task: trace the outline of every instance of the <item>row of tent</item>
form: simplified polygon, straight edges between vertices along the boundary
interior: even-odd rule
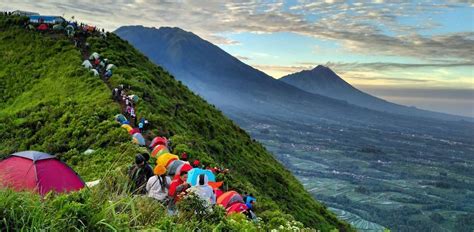
[[[34,191],[43,196],[52,191],[59,193],[66,193],[79,190],[85,187],[85,183],[75,171],[65,163],[46,153],[35,151],[24,151],[15,153],[0,161],[0,187],[8,187],[18,191]],[[176,156],[168,153],[159,156],[157,163],[159,166],[165,164],[168,170],[167,174],[171,176],[179,175],[180,171],[188,171],[188,177],[187,181],[191,186],[195,186],[199,175],[203,174],[207,176],[209,180],[209,185],[217,190],[222,184],[222,182],[215,182],[215,175],[209,170],[205,170],[198,168],[193,168],[186,162],[179,160]],[[225,208],[228,214],[246,212],[247,207],[241,195],[235,191],[229,191],[224,193],[218,194],[217,203]]]
[[[82,64],[83,67],[91,71],[94,75],[95,76],[99,76],[99,72],[95,69],[93,67],[93,63],[92,65],[91,60],[95,61],[100,59],[100,56],[96,51],[89,56],[89,59],[84,60]],[[107,64],[105,63],[109,60],[105,59],[101,61],[100,61],[98,65],[104,68],[105,68],[106,72],[111,72],[112,70],[113,69],[117,67],[113,64]]]
[[[130,122],[124,115],[120,114],[119,114],[115,116],[115,120],[120,123],[122,128],[126,129],[128,133],[132,136],[132,142],[139,145],[140,146],[146,146],[146,142],[145,139],[138,128],[134,128],[130,126]],[[135,95],[130,95],[133,96],[137,96]],[[138,101],[138,98],[135,99]]]
[[[194,168],[188,163],[190,162],[180,160],[178,156],[171,153],[167,147],[168,141],[165,137],[155,137],[150,143],[149,147],[151,150],[151,157],[156,158],[156,165],[165,167],[167,171],[166,174],[172,178],[179,178],[180,173],[184,171],[188,172],[188,177],[186,182],[193,186],[197,185],[198,176],[202,174],[206,176],[208,180],[208,184],[214,189],[216,193],[217,203],[225,208],[228,214],[245,212],[248,208],[241,195],[235,191],[230,191],[223,193],[219,188],[222,186],[223,182],[216,182],[216,176],[212,171],[199,168]],[[132,128],[128,123],[127,119],[124,115],[118,114],[115,118],[117,122],[121,123],[121,127],[127,130],[133,137],[133,141],[139,145],[145,145],[144,139],[137,128]]]

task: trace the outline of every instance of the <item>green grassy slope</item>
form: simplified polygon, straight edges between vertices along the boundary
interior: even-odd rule
[[[69,164],[87,181],[103,178],[106,170],[123,168],[132,162],[135,152],[140,149],[131,143],[129,135],[113,121],[113,116],[120,112],[120,106],[112,100],[110,91],[103,81],[93,76],[80,66],[82,61],[80,52],[63,36],[42,35],[37,32],[30,32],[15,25],[19,19],[0,16],[0,121],[0,156],[23,150],[39,150],[58,155]],[[132,93],[137,95],[142,99],[137,106],[138,117],[145,116],[154,128],[150,133],[157,135],[166,135],[172,138],[176,153],[186,151],[194,158],[199,158],[206,163],[222,165],[230,169],[231,173],[227,183],[230,188],[255,193],[259,200],[259,208],[260,212],[280,210],[292,215],[307,226],[324,230],[335,228],[342,230],[350,230],[346,224],[338,220],[323,206],[317,202],[306,192],[301,184],[260,144],[251,139],[249,135],[224,116],[221,112],[190,91],[161,68],[156,66],[126,42],[111,33],[106,40],[90,37],[91,51],[95,51],[107,58],[118,67],[110,81],[113,86],[120,84],[130,85]],[[96,149],[95,153],[87,155],[81,153],[89,148]],[[180,106],[175,117],[175,107],[178,103]]]

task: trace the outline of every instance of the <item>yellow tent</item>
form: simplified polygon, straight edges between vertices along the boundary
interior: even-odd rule
[[[120,126],[128,131],[126,132],[131,132],[129,131],[133,129],[130,125],[126,124],[123,124]]]
[[[157,161],[157,165],[161,165],[166,167],[167,168],[170,163],[175,160],[178,160],[179,158],[178,156],[170,153],[166,153],[158,157]]]

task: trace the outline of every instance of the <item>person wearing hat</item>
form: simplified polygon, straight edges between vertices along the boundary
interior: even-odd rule
[[[146,158],[141,154],[137,154],[135,157],[135,164],[130,167],[128,171],[129,176],[132,181],[132,193],[137,194],[146,194],[146,189],[145,189],[147,182],[148,179],[153,176],[153,171],[150,166],[147,162]]]
[[[146,185],[147,195],[147,196],[163,202],[166,198],[168,195],[168,190],[171,183],[171,181],[170,177],[166,176],[166,169],[163,165],[159,165],[154,168],[154,175],[148,179],[148,181]]]

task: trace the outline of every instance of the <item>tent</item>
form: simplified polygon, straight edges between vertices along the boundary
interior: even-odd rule
[[[33,16],[29,16],[29,19],[30,23],[43,23],[56,24],[60,24],[66,21],[63,17],[59,16],[54,16],[36,15],[31,15]]]
[[[126,124],[122,124],[121,127],[127,130],[127,132],[129,132],[133,129],[130,125]]]
[[[100,55],[96,52],[92,53],[89,57],[89,60],[95,60],[100,58]]]
[[[75,29],[73,25],[67,25],[65,28],[67,35],[71,36],[74,35]]]
[[[195,186],[197,183],[197,178],[200,174],[204,174],[208,177],[208,181],[210,182],[214,182],[216,181],[215,176],[210,170],[206,170],[198,168],[194,168],[188,172],[188,174],[187,183],[192,184],[190,185]]]
[[[134,135],[133,133],[132,140],[133,142],[139,145],[144,146],[145,146],[145,140],[141,133],[135,133]]]
[[[115,120],[123,124],[124,124],[126,123],[122,123],[128,120],[127,119],[124,115],[120,114],[118,114],[115,116]]]
[[[36,191],[43,196],[50,191],[61,192],[67,192],[79,190],[85,187],[84,181],[66,164],[60,161],[53,156],[45,153],[34,151],[25,151],[15,153],[0,162],[0,186],[10,187],[18,191],[27,190],[31,190]]]
[[[137,133],[140,133],[140,130],[138,128],[134,128],[129,131],[127,132],[131,135],[133,135]]]
[[[153,150],[151,154],[152,157],[158,157],[166,153],[169,153],[169,151],[167,147],[163,145],[159,145],[157,146],[153,149]]]
[[[116,67],[114,64],[108,64],[106,68],[106,70],[110,70]]]
[[[44,24],[39,25],[37,29],[41,31],[45,31],[48,30],[48,25],[43,23]]]
[[[223,194],[217,199],[217,203],[221,205],[225,208],[227,208],[232,205],[236,203],[244,203],[242,196],[235,191],[228,191]],[[189,177],[189,174],[188,175]]]
[[[53,25],[52,29],[55,30],[59,31],[60,30],[64,30],[64,27],[61,25],[59,24],[55,24],[57,25]]]
[[[85,30],[89,32],[93,32],[96,28],[97,27],[93,26],[86,25],[84,28]]]
[[[180,158],[176,155],[170,153],[166,153],[158,157],[157,161],[157,165],[161,165],[167,168],[171,163],[172,161],[177,160]]]
[[[189,171],[193,169],[193,167],[187,162],[185,162],[184,165],[183,165],[177,170],[178,171],[175,173],[179,175],[182,171],[190,172]]]
[[[130,100],[131,100],[135,103],[137,103],[139,99],[138,96],[134,95],[130,95],[128,96]]]
[[[155,146],[160,145],[165,145],[166,147],[168,140],[164,137],[155,137],[151,142],[149,147],[153,149]]]
[[[82,64],[82,66],[83,66],[88,69],[92,69],[93,67],[90,61],[88,60],[84,60]]]
[[[237,203],[230,206],[226,209],[228,215],[235,213],[241,213],[245,212],[248,208],[246,204],[242,203]]]
[[[74,26],[70,24],[66,26],[65,29],[67,31],[71,32],[75,30]]]
[[[187,162],[180,160],[172,160],[167,169],[167,175],[172,176],[176,175],[181,173],[181,171],[190,171],[193,167]]]
[[[174,176],[178,171],[185,163],[184,161],[179,160],[175,160],[171,162],[167,169],[167,175],[172,176]]]
[[[214,189],[218,189],[219,188],[223,185],[223,181],[219,181],[221,182],[208,182],[209,186],[210,186]]]
[[[92,72],[94,76],[99,76],[99,72],[95,69],[91,69],[90,71]]]

